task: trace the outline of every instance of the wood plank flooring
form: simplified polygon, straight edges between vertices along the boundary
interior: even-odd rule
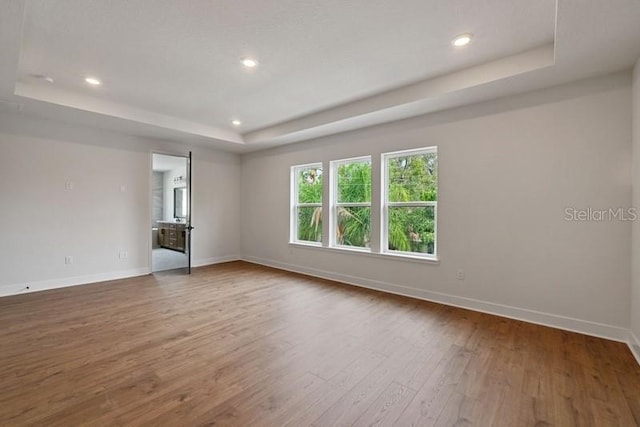
[[[640,424],[640,368],[624,344],[422,301],[376,292],[241,262],[198,268],[191,277],[168,273],[5,298],[0,298],[0,426],[148,425],[319,426],[349,425],[450,426],[632,426]]]

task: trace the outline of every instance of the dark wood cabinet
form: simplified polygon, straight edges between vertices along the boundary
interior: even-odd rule
[[[164,222],[160,221],[158,224],[158,244],[162,247],[182,252],[185,252],[186,246],[186,224],[182,223]]]

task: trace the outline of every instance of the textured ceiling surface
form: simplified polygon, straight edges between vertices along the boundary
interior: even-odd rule
[[[532,48],[553,41],[555,6],[554,0],[525,1],[498,0],[491,9],[476,0],[440,1],[302,0],[256,1],[252,0],[203,1],[139,0],[115,1],[93,0],[35,0],[28,3],[24,25],[20,78],[27,81],[30,73],[52,76],[58,86],[74,90],[86,90],[83,75],[98,75],[105,81],[99,96],[140,108],[218,126],[228,126],[232,117],[241,117],[246,130],[263,127],[301,115],[474,64]],[[474,49],[451,49],[450,40],[462,32],[472,32],[476,37]],[[259,57],[259,69],[248,71],[241,67],[240,58],[246,55]]]
[[[640,3],[636,0],[508,0],[351,0],[231,0],[178,2],[169,0],[7,0],[0,15],[0,52],[7,60],[0,64],[0,101],[21,104],[21,111],[66,121],[88,123],[100,127],[185,142],[197,142],[232,150],[245,151],[275,144],[288,143],[560,83],[629,67],[640,53]],[[471,45],[455,49],[450,42],[455,35],[473,33]],[[241,66],[240,59],[246,56],[258,58],[259,67],[250,70]],[[93,88],[84,82],[86,76],[98,76],[104,84]],[[239,129],[230,125],[231,119],[243,120]],[[54,84],[33,76],[50,75]]]

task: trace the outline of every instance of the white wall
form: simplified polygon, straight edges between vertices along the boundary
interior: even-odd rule
[[[421,297],[619,339],[626,339],[630,313],[631,223],[620,221],[592,222],[565,222],[566,207],[589,208],[629,207],[631,203],[631,80],[628,72],[532,93],[298,144],[245,155],[242,159],[242,250],[245,257],[253,261],[381,289]],[[438,236],[440,264],[386,258],[289,245],[289,169],[291,165],[330,160],[371,154],[378,160],[381,152],[438,145],[440,186]],[[456,281],[456,270],[465,269],[465,281]]]
[[[0,248],[0,295],[24,292],[26,285],[35,290],[149,273],[150,269],[151,150],[172,154],[186,154],[189,149],[165,142],[148,140],[27,117],[17,114],[0,114],[0,222],[3,226]],[[194,152],[193,176],[193,223],[196,228],[193,237],[193,257],[195,265],[239,258],[239,221],[236,213],[239,209],[238,183],[241,174],[238,155],[219,152],[200,147],[191,147]],[[65,256],[73,256],[73,264],[65,265]],[[118,258],[121,251],[129,253],[126,259]],[[65,189],[65,182],[72,182],[72,190]]]
[[[186,147],[12,114],[0,114],[0,223],[4,224],[0,246],[0,295],[23,292],[27,284],[34,290],[148,273],[150,269],[149,250],[151,151],[180,155],[194,150],[193,179],[193,254],[196,265],[238,258],[241,253],[250,260],[349,282],[620,339],[630,324],[637,337],[640,333],[639,226],[635,222],[632,259],[631,222],[566,222],[564,208],[602,208],[631,206],[631,150],[632,146],[631,79],[627,72],[532,93],[242,156],[220,152],[202,147]],[[440,160],[439,265],[288,245],[289,215],[289,169],[290,165],[372,154],[376,160],[382,152],[438,144]],[[640,146],[639,69],[636,65],[634,89],[634,147]],[[634,204],[638,206],[640,182],[635,174]],[[455,280],[459,267],[466,271],[465,281]],[[66,254],[75,257],[72,265],[63,264]],[[634,150],[635,165],[640,164],[639,149]],[[128,259],[118,259],[119,251],[128,251]],[[73,182],[73,190],[65,190],[65,181]]]
[[[632,243],[632,264],[631,315],[632,347],[640,363],[640,221],[633,222]],[[640,210],[640,58],[636,63],[633,75],[633,205]]]
[[[240,202],[240,182],[241,176],[239,156],[206,150],[199,150],[194,146],[194,158],[192,168],[192,209],[191,222],[195,229],[192,236],[192,244],[193,258],[195,266],[237,259],[241,258],[241,244],[240,235],[241,225],[238,213],[241,209]]]

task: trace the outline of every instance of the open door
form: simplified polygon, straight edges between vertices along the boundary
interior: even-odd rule
[[[187,250],[188,264],[187,268],[188,274],[191,274],[192,267],[191,248],[192,247],[191,242],[192,230],[196,227],[193,227],[191,218],[192,206],[192,152],[190,151],[188,156],[187,163],[187,215],[186,238]]]
[[[188,156],[181,156],[152,153],[152,184],[151,193],[152,207],[151,230],[151,260],[152,272],[171,270],[178,272],[185,272],[190,274],[192,265],[191,254],[192,247],[191,240],[193,227],[191,219],[192,205],[191,188],[192,180],[191,175],[192,171],[191,164],[191,151]]]

